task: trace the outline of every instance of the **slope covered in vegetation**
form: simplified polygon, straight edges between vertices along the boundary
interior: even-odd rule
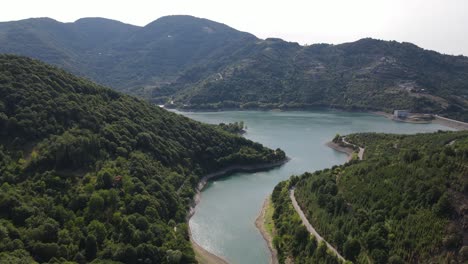
[[[76,74],[87,77],[101,84],[109,86],[118,90],[142,96],[149,97],[152,90],[163,86],[174,81],[183,72],[192,72],[191,78],[203,78],[206,72],[213,72],[221,64],[225,64],[229,62],[228,58],[247,43],[251,43],[257,40],[253,35],[235,30],[225,25],[216,22],[189,16],[168,16],[157,19],[144,27],[130,25],[117,21],[101,18],[84,18],[71,23],[63,23],[47,18],[36,18],[17,21],[0,23],[0,53],[17,54],[32,57],[59,66]],[[198,65],[202,66],[193,71],[190,70]],[[165,93],[164,89],[159,92],[160,95]]]
[[[272,219],[274,223],[275,234],[273,242],[278,252],[278,261],[281,263],[298,263],[337,264],[341,263],[338,257],[333,253],[328,250],[326,245],[322,242],[319,243],[317,239],[313,237],[302,223],[300,217],[293,207],[289,195],[290,188],[294,186],[296,178],[293,178],[293,181],[290,180],[279,183],[274,189],[272,195],[272,200],[274,211]]]
[[[437,113],[468,121],[467,109],[468,87],[465,82],[468,78],[468,58],[443,55],[422,49],[412,44],[368,39],[337,45],[322,44],[305,47],[275,39],[268,39],[256,44],[255,51],[250,52],[248,56],[233,62],[211,78],[207,78],[188,85],[182,83],[183,88],[174,95],[174,100],[181,107],[222,108],[269,108],[300,109],[318,107],[335,107],[347,109],[374,110],[392,111],[394,109],[408,109],[415,112]]]
[[[365,147],[365,160],[355,161],[328,169],[293,177],[289,186],[295,186],[295,197],[315,229],[347,259],[359,263],[466,263],[468,259],[468,231],[467,227],[468,189],[468,132],[440,132],[432,134],[402,135],[374,134],[354,134],[346,137],[347,141]],[[291,201],[287,199],[276,204],[278,219],[274,224],[280,227],[287,226],[282,208],[290,206]],[[279,246],[288,243],[288,237],[281,234],[277,240]],[[305,251],[307,245],[304,241],[301,246]],[[285,233],[292,231],[287,227]],[[284,183],[275,189],[280,189]]]
[[[22,57],[0,55],[0,263],[63,262],[67,260],[82,263],[98,260],[110,260],[126,263],[195,263],[188,236],[186,221],[187,211],[201,176],[230,165],[266,164],[283,160],[285,156],[281,150],[274,151],[215,126],[205,125],[95,84],[34,60]]]
[[[45,18],[0,23],[0,52],[19,54],[38,58],[122,91],[147,98],[153,102],[162,103],[174,102],[174,107],[203,108],[271,108],[298,109],[317,107],[334,107],[350,109],[391,111],[395,109],[408,109],[412,111],[435,113],[462,120],[468,121],[468,58],[464,56],[450,56],[422,49],[412,44],[368,39],[337,45],[320,44],[305,46],[272,38],[264,40],[213,21],[187,16],[170,16],[161,18],[143,27],[132,26],[115,21],[99,18],[85,18],[72,23],[62,23]]]

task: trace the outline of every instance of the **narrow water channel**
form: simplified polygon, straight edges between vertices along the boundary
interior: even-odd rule
[[[245,137],[273,148],[281,147],[292,160],[282,167],[265,172],[253,173],[238,173],[210,182],[202,192],[201,201],[196,208],[196,212],[189,222],[194,240],[204,248],[234,264],[257,264],[268,263],[270,255],[266,244],[254,224],[265,198],[270,194],[277,183],[288,178],[292,175],[325,168],[346,162],[347,157],[343,154],[335,151],[324,145],[337,134],[347,134],[357,132],[367,132],[406,133],[429,132],[450,129],[436,124],[412,124],[397,122],[372,114],[329,111],[291,112],[255,111],[228,111],[224,112],[178,112],[195,120],[213,124],[243,121],[247,126]]]

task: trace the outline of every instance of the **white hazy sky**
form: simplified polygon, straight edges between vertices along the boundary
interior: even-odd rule
[[[281,0],[234,0],[228,1],[216,0],[63,0],[3,0],[0,12],[0,21],[8,21],[34,17],[49,17],[64,22],[71,22],[83,17],[102,17],[118,20],[126,23],[143,26],[160,17],[167,15],[186,14],[209,19],[226,24],[239,30],[250,32],[261,38],[278,37],[303,44],[322,43],[340,43],[354,41],[361,38],[370,37],[381,39],[412,42],[422,47],[453,55],[468,54],[468,0]]]

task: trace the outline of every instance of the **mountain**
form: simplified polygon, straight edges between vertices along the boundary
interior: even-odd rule
[[[141,100],[119,93],[35,60],[11,55],[0,55],[0,163],[0,263],[63,263],[67,261],[113,263],[196,263],[189,239],[186,217],[198,183],[203,175],[231,166],[242,166],[256,164],[268,164],[285,160],[285,155],[280,149],[274,151],[213,125],[206,125],[165,110]]]
[[[283,182],[276,186],[272,196],[275,212],[273,216],[277,233],[276,243],[281,259],[290,258],[299,263],[312,263],[311,259],[321,259],[323,254],[302,225],[296,212],[292,207],[289,190],[294,187],[297,202],[314,228],[348,260],[358,263],[466,263],[468,259],[468,230],[467,226],[468,186],[467,168],[468,162],[468,132],[439,132],[430,134],[398,135],[369,133],[348,135],[346,141],[365,148],[363,161],[356,160],[343,165],[324,170],[292,177],[289,181]],[[344,143],[339,136],[334,141]]]
[[[171,82],[183,71],[188,70],[198,64],[205,65],[211,60],[221,60],[223,56],[233,53],[245,42],[251,42],[256,39],[253,35],[237,31],[225,25],[204,19],[186,16],[169,16],[158,19],[144,27],[132,26],[116,21],[100,18],[84,18],[72,23],[61,23],[51,19],[43,18],[0,23],[0,52],[18,54],[37,58],[49,63],[62,67],[79,75],[87,77],[102,84],[111,86],[118,90],[135,94],[146,95],[146,90],[153,87],[158,87]]]
[[[176,93],[174,101],[180,106],[210,108],[236,107],[245,108],[273,108],[296,109],[318,107],[333,107],[350,109],[391,111],[395,109],[409,109],[416,112],[441,113],[455,118],[467,120],[468,86],[466,82],[468,76],[468,58],[443,55],[430,51],[426,51],[408,43],[389,42],[371,39],[363,39],[356,42],[337,45],[322,44],[303,47],[278,40],[266,40],[258,45],[256,52],[239,61],[235,61],[210,78],[187,84],[180,84],[183,88]]]
[[[379,110],[408,109],[415,112],[428,112],[468,121],[468,58],[463,56],[450,56],[422,49],[412,44],[370,39],[336,45],[320,44],[304,46],[274,38],[262,40],[219,23],[189,16],[168,16],[159,19],[143,27],[130,26],[116,21],[96,18],[81,19],[73,23],[62,23],[48,19],[33,19],[0,23],[0,52],[25,55],[38,58],[124,92],[140,96],[156,103],[173,103],[172,107],[216,109],[229,108],[301,109],[323,107],[363,110]]]

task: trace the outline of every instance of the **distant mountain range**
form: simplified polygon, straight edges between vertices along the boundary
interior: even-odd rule
[[[30,56],[61,67],[123,92],[144,97],[155,103],[169,103],[182,108],[264,108],[303,109],[317,107],[327,107],[357,110],[380,110],[389,111],[402,108],[414,111],[435,113],[462,120],[468,120],[468,58],[463,56],[450,56],[422,49],[412,44],[368,39],[338,45],[320,44],[305,46],[277,39],[259,39],[251,34],[238,31],[223,24],[189,16],[170,16],[160,18],[144,27],[139,27],[101,18],[85,18],[72,23],[63,23],[47,18],[42,18],[0,23],[0,53],[9,53]]]

